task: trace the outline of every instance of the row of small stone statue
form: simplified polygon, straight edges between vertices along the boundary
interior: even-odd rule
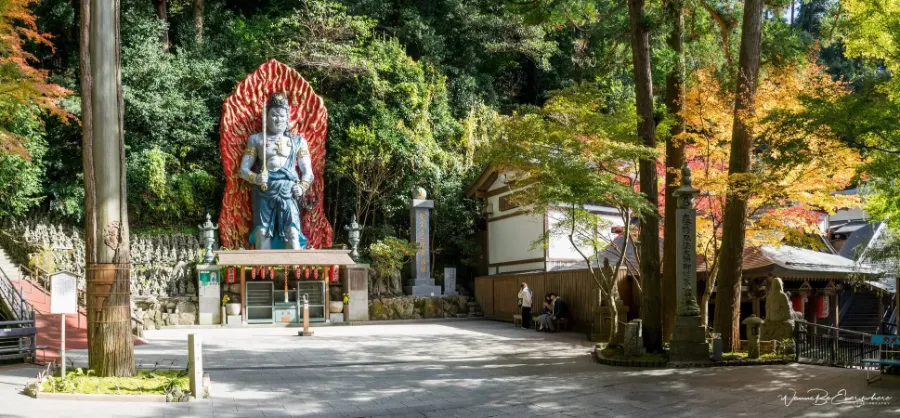
[[[200,244],[195,236],[184,234],[173,234],[175,235],[132,236],[131,243],[132,264],[175,263],[180,261],[197,262],[202,254]],[[84,242],[80,230],[76,227],[64,227],[60,224],[52,224],[41,218],[24,220],[14,220],[5,225],[5,229],[16,236],[22,236],[26,243],[33,246],[47,247],[56,252],[60,250],[72,250],[76,264],[84,264]]]

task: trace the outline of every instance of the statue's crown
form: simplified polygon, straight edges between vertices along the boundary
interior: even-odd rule
[[[285,94],[281,92],[278,92],[271,95],[268,101],[267,105],[268,109],[281,108],[289,110],[290,106],[289,102]]]

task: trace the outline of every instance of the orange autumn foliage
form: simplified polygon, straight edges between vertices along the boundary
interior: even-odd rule
[[[801,246],[818,244],[811,238],[820,233],[818,224],[824,212],[832,213],[840,208],[857,205],[856,197],[833,194],[851,185],[862,159],[858,153],[844,145],[827,128],[820,128],[811,134],[799,137],[784,127],[785,121],[777,118],[780,112],[787,110],[796,111],[802,109],[801,97],[808,95],[833,101],[849,92],[842,82],[832,80],[820,65],[812,62],[777,68],[769,68],[762,79],[756,98],[758,111],[753,121],[756,137],[752,154],[751,173],[729,178],[728,166],[733,118],[733,94],[723,87],[709,70],[701,70],[694,73],[692,82],[686,91],[684,117],[688,129],[681,139],[687,141],[686,158],[693,173],[693,184],[704,193],[697,199],[698,217],[698,250],[711,268],[719,249],[726,189],[740,184],[749,197],[746,246],[787,243]]]
[[[73,120],[74,116],[62,107],[61,100],[72,92],[58,85],[48,82],[48,72],[34,67],[31,63],[37,60],[34,56],[25,50],[24,46],[28,43],[52,47],[50,36],[39,32],[34,17],[28,8],[35,0],[0,0],[0,151],[18,154],[29,159],[29,153],[22,144],[25,139],[6,128],[22,107],[31,107],[42,112],[48,112],[63,121]]]

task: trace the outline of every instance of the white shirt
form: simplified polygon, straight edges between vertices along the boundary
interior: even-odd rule
[[[532,307],[532,296],[531,292],[529,288],[525,287],[518,294],[518,298],[522,299],[522,307]]]

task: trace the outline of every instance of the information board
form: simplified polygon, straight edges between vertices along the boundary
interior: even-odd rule
[[[75,275],[69,272],[59,272],[51,275],[51,298],[50,309],[52,314],[76,314],[78,309],[77,300],[77,292],[76,279]]]

